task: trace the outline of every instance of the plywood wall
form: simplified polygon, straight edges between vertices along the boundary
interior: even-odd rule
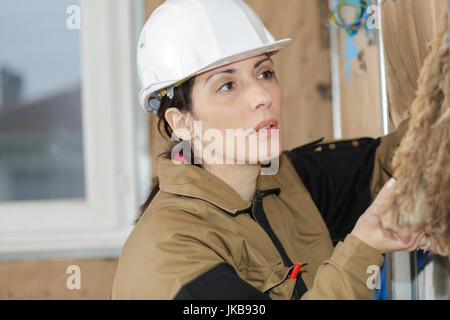
[[[117,259],[67,259],[63,260],[46,260],[20,261],[0,262],[0,300],[7,299],[91,299],[97,300],[110,298],[113,278],[117,263]],[[66,281],[71,274],[66,273],[67,268],[72,265],[77,265],[80,269],[81,288],[72,290],[67,288]]]
[[[415,97],[415,92],[417,88],[417,82],[422,65],[425,58],[430,51],[430,44],[436,32],[442,17],[442,13],[447,9],[447,0],[385,0],[382,4],[381,8],[386,60],[387,79],[392,120],[396,126],[404,119],[408,117],[410,106]]]
[[[386,66],[386,77],[390,111],[389,118],[390,129],[395,130],[402,120],[406,119],[409,115],[409,108],[415,97],[418,77],[424,60],[430,50],[430,43],[439,25],[442,14],[447,5],[445,0],[386,0],[381,3],[380,9],[382,20]],[[340,68],[342,131],[344,139],[359,136],[379,137],[382,133],[380,86],[380,70],[378,50],[378,40],[375,33],[374,43],[369,44],[366,32],[362,29],[357,35],[354,42],[360,51],[359,56],[353,60],[351,68],[351,83],[347,79],[344,69],[346,63],[345,52],[345,31],[339,31]]]
[[[359,55],[351,61],[350,78],[348,78],[344,67],[347,63],[345,49],[345,41],[346,35],[344,31],[339,31],[339,51],[340,71],[339,76],[340,80],[341,102],[342,137],[346,138],[363,137],[379,137],[382,133],[380,79],[378,48],[376,37],[370,43],[370,38],[365,30],[360,30],[356,36],[354,42],[359,51]]]
[[[276,39],[280,39],[289,37],[293,39],[291,46],[274,57],[275,66],[280,84],[284,92],[283,141],[284,149],[289,149],[321,137],[332,138],[331,76],[329,42],[329,32],[325,25],[328,18],[327,1],[321,0],[285,0],[281,1],[265,0],[248,0],[247,3],[253,8]],[[149,117],[151,131],[150,136],[152,159],[153,176],[156,176],[156,156],[162,152],[170,149],[170,144],[162,139],[156,129],[156,119],[153,115]],[[148,15],[164,1],[160,0],[150,0],[148,4]]]

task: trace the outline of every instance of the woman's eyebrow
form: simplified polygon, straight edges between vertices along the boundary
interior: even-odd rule
[[[236,70],[234,69],[225,69],[227,70],[222,70],[218,72],[211,75],[205,80],[204,85],[206,85],[206,84],[210,79],[216,75],[223,73],[227,73],[232,74],[236,72]],[[272,59],[269,57],[265,57],[265,58],[255,63],[254,67],[255,69],[259,67],[260,65],[266,61],[270,61],[273,63]]]
[[[225,69],[227,70],[223,70],[218,72],[211,75],[205,80],[204,85],[206,85],[206,84],[213,76],[223,73],[227,73],[231,74],[235,73],[236,70],[234,69]]]
[[[255,69],[259,67],[262,63],[269,60],[270,61],[273,63],[272,59],[269,57],[265,57],[265,58],[255,63],[254,67]]]

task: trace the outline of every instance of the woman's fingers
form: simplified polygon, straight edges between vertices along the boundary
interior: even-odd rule
[[[398,239],[402,241],[405,245],[412,245],[412,243],[416,241],[418,236],[424,234],[425,225],[424,224],[420,224],[413,227],[406,232],[402,231],[395,232]]]
[[[422,233],[422,234],[418,242],[417,247],[418,248],[427,247],[425,246],[429,245],[430,241],[429,237],[426,233]]]
[[[370,209],[371,213],[378,216],[383,212],[385,211],[387,204],[387,203],[392,192],[392,188],[395,184],[396,182],[395,178],[391,178],[383,187],[380,191],[372,204],[371,203]]]
[[[429,240],[428,241],[427,236],[425,232],[416,232],[418,231],[411,233],[408,238],[409,238],[409,241],[405,243],[403,240],[399,240],[404,244],[404,249],[401,251],[412,251],[420,247],[423,247],[427,245]]]
[[[407,251],[411,251],[416,249],[429,248],[431,244],[431,242],[429,236],[425,233],[424,232],[420,234],[420,235],[417,239],[417,240],[413,245],[408,248],[409,250]]]
[[[419,225],[414,227],[409,233],[397,231],[387,228],[386,229],[381,227],[383,236],[386,242],[385,243],[388,247],[392,248],[392,251],[411,251],[421,247],[425,247],[429,246],[429,237],[424,231],[424,225]]]
[[[431,247],[431,239],[429,235],[427,234],[425,234],[423,241],[418,247],[420,249],[425,250],[423,251],[428,251]]]

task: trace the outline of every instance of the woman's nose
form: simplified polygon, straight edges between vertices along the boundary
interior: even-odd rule
[[[254,111],[260,109],[264,109],[269,108],[272,104],[273,99],[271,94],[260,82],[256,81],[251,81],[253,82],[249,83],[247,92],[251,110]]]

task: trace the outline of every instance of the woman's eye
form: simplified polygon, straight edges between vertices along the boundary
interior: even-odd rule
[[[231,90],[233,87],[233,82],[229,82],[225,84],[220,87],[218,91],[225,92]]]
[[[275,76],[275,72],[273,71],[266,71],[259,75],[261,76],[257,77],[260,79],[262,78],[265,79],[270,79],[274,77]],[[261,77],[262,76],[264,77]]]
[[[273,78],[275,76],[275,72],[269,70],[262,73],[258,76],[258,79],[265,79],[269,80]],[[223,85],[219,87],[218,92],[227,92],[232,90],[234,85],[234,83],[230,81],[231,82],[226,83]]]

